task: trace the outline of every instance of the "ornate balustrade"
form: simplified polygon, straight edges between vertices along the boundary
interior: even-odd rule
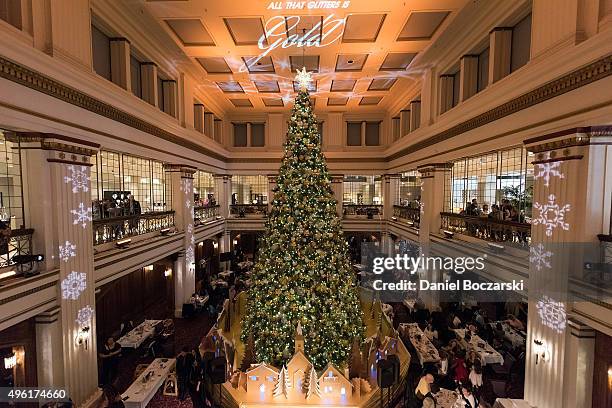
[[[367,205],[343,204],[343,213],[344,217],[351,216],[367,216],[367,218],[371,219],[375,216],[381,216],[383,213],[383,205]]]
[[[196,225],[200,224],[208,220],[215,218],[220,215],[220,209],[218,204],[214,206],[204,206],[194,207],[194,220]]]
[[[268,204],[235,204],[230,206],[230,216],[234,217],[243,218],[249,216],[266,216],[268,211]]]
[[[123,216],[119,217],[98,219],[93,221],[93,239],[94,245],[98,245],[115,241],[129,237],[141,235],[157,231],[174,226],[174,211],[166,211],[162,212],[155,212],[132,216]]]
[[[20,255],[32,255],[32,237],[35,229],[20,228],[22,229],[17,229],[11,230],[10,238],[4,242],[0,242],[0,268],[10,267],[16,264],[13,257]]]
[[[531,240],[531,224],[518,222],[495,220],[483,217],[459,215],[454,213],[441,212],[441,228],[448,231],[455,232],[485,240],[489,241],[504,242],[511,242],[523,246],[528,246]]]
[[[420,223],[420,208],[413,208],[405,206],[394,205],[393,216],[399,218],[407,220],[412,222],[414,226],[418,228]]]

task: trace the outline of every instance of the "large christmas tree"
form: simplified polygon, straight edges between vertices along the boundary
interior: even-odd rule
[[[363,336],[363,322],[355,276],[347,255],[347,244],[344,238],[341,223],[336,211],[336,202],[331,187],[331,180],[321,148],[316,118],[313,113],[307,89],[308,74],[303,70],[298,76],[300,86],[291,115],[283,160],[280,168],[271,210],[266,225],[266,232],[251,279],[252,285],[248,292],[247,312],[242,323],[242,339],[245,343],[251,340],[257,361],[280,365],[293,355],[295,328],[300,321],[305,338],[305,354],[317,368],[323,368],[329,361],[339,366],[347,361],[353,341]]]

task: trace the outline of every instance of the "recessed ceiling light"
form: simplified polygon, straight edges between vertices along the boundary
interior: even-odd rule
[[[354,60],[350,59],[352,60],[348,60],[347,63],[349,64],[353,64],[354,62]]]

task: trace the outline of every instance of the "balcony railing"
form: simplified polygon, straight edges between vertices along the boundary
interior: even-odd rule
[[[499,242],[509,242],[523,246],[529,245],[531,238],[531,224],[518,222],[509,221],[495,220],[483,217],[459,215],[454,213],[441,212],[441,228],[448,231],[455,232],[485,240]]]
[[[234,204],[230,206],[230,216],[235,217],[242,218],[250,216],[267,216],[268,206],[267,204]]]
[[[394,209],[393,216],[402,219],[412,222],[414,226],[418,228],[420,223],[420,208],[413,208],[405,206],[394,205]]]
[[[0,268],[10,267],[16,264],[14,257],[18,255],[32,255],[32,237],[35,229],[28,229],[22,228],[20,229],[11,230],[11,235],[7,243],[0,243]]]
[[[383,205],[374,205],[352,204],[343,204],[343,213],[344,217],[364,216],[369,219],[373,219],[376,215],[377,219],[383,212]]]
[[[98,245],[116,241],[121,239],[145,234],[157,231],[174,226],[174,211],[166,211],[162,212],[155,212],[138,215],[99,219],[93,221],[93,239],[94,245]]]
[[[217,217],[220,214],[219,209],[219,204],[214,206],[204,206],[194,207],[194,219],[196,226],[204,222]]]

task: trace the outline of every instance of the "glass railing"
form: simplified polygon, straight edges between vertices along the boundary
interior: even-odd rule
[[[174,222],[175,211],[164,211],[162,212],[154,212],[137,215],[132,215],[109,218],[98,219],[93,221],[93,241],[94,245],[98,245],[116,241],[124,238],[147,234],[148,233],[159,231],[165,228],[169,228],[174,226]]]
[[[455,213],[441,212],[441,228],[444,230],[470,236],[488,241],[513,243],[522,246],[528,246],[531,240],[531,224],[512,221],[505,221],[492,219],[485,217],[460,215]]]

